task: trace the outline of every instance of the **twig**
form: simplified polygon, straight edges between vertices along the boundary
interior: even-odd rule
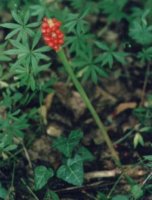
[[[141,95],[141,100],[140,105],[142,106],[144,103],[145,94],[148,82],[149,75],[150,71],[150,61],[147,65],[146,73],[144,82]]]
[[[29,165],[29,166],[32,170],[32,163],[28,152],[23,142],[22,143],[23,149],[25,153],[25,155],[28,161]]]
[[[115,169],[113,170],[98,171],[85,173],[85,179],[90,180],[91,179],[102,178],[106,178],[115,177],[115,176],[120,174],[121,173],[120,170]]]
[[[120,181],[123,175],[124,174],[121,174],[116,181],[109,193],[107,197],[110,198],[110,197],[118,184]]]
[[[130,176],[132,177],[141,176],[145,175],[147,173],[143,170],[145,169],[139,168],[132,168],[132,166],[127,166],[123,167],[122,165],[122,171],[118,169],[111,170],[97,171],[85,173],[85,179],[87,180],[101,178],[108,178],[117,176],[121,174],[123,174],[123,172],[124,172]]]
[[[152,172],[151,172],[144,181],[142,185],[144,186],[148,180],[152,177]]]
[[[121,143],[125,140],[130,136],[131,136],[134,131],[135,130],[132,130],[130,131],[122,137],[116,141],[115,140],[114,145],[120,144]]]
[[[39,200],[39,199],[31,189],[26,183],[22,177],[21,180],[21,181],[26,187],[29,192],[30,194],[31,192],[31,194],[34,198],[35,200]]]
[[[15,163],[14,161],[13,168],[12,177],[11,181],[11,185],[10,186],[6,197],[5,200],[9,200],[10,199],[10,195],[14,190],[14,184],[15,170]]]

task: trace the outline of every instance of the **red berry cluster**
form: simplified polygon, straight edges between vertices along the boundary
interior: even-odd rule
[[[61,23],[61,22],[56,19],[55,18],[51,19],[44,18],[42,24],[42,32],[43,38],[46,44],[56,51],[58,51],[63,43],[64,43],[64,35],[60,29]]]

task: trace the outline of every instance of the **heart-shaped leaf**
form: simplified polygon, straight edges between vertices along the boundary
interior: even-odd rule
[[[64,137],[60,137],[54,141],[53,146],[53,147],[57,149],[67,157],[70,157],[74,148],[77,146],[80,141],[80,140],[83,136],[83,133],[79,130],[75,130],[71,132],[68,138]]]
[[[112,200],[129,200],[129,198],[127,196],[123,195],[117,195],[113,197]]]
[[[83,170],[83,166],[82,159],[79,155],[77,155],[72,159],[68,159],[66,165],[62,165],[58,170],[57,173],[57,177],[65,181],[74,185],[80,186],[81,184],[82,186],[84,174]]]
[[[42,200],[59,200],[59,197],[58,196],[54,191],[48,190],[46,194],[45,195],[44,199]]]
[[[49,178],[51,178],[53,175],[54,174],[52,169],[50,168],[48,169],[44,166],[39,166],[35,168],[34,172],[34,176],[35,190],[39,190],[48,182]]]

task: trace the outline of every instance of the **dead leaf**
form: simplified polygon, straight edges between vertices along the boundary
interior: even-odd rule
[[[64,83],[60,83],[62,82],[58,83],[55,87],[55,88],[57,92],[56,94],[64,106],[65,106],[72,111],[73,111],[73,113],[77,121],[81,116],[82,116],[86,109],[86,107],[80,95],[77,91],[71,91],[69,87]]]
[[[63,131],[62,127],[54,123],[53,123],[49,125],[47,129],[47,134],[50,136],[57,137],[61,136],[61,135]]]
[[[45,99],[44,101],[44,105],[42,105],[39,109],[40,117],[41,115],[44,124],[46,125],[47,123],[47,118],[48,112],[50,109],[53,101],[54,93],[50,93],[52,94],[48,94]]]
[[[123,112],[128,109],[134,109],[137,105],[137,103],[135,102],[124,102],[126,103],[121,103],[117,106],[115,110],[114,115],[117,115]]]
[[[47,124],[47,109],[45,105],[42,105],[39,109],[39,113],[42,118],[44,124]]]
[[[51,108],[53,100],[55,94],[53,93],[51,93],[47,95],[44,101],[44,103],[46,107],[47,111]]]

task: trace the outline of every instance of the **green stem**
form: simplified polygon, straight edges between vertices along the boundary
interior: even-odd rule
[[[97,113],[90,101],[86,93],[78,80],[75,75],[70,64],[67,59],[63,50],[61,48],[61,50],[57,52],[59,58],[64,66],[66,70],[73,82],[76,88],[80,94],[83,100],[93,117],[100,130],[103,137],[110,151],[112,157],[116,164],[116,165],[120,166],[120,160],[118,155],[116,151],[113,146],[113,144],[110,138],[104,125],[100,119],[100,118]]]

